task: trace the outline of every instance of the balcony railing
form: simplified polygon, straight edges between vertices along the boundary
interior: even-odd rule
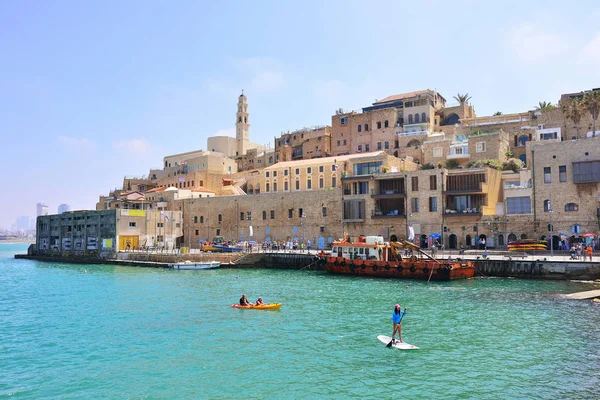
[[[471,157],[471,155],[467,153],[462,153],[464,154],[447,154],[446,158],[449,160],[454,159],[467,159]]]
[[[481,208],[477,209],[478,208],[467,208],[469,209],[460,210],[450,209],[446,209],[444,213],[445,217],[452,217],[471,216],[481,216],[482,214]]]
[[[402,218],[406,218],[406,216],[404,212],[400,212],[399,210],[390,210],[388,211],[382,210],[380,211],[374,211],[371,216],[372,219],[385,219]]]

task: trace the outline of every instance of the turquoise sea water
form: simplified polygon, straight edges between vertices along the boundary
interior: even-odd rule
[[[126,267],[45,263],[12,259],[14,252],[25,252],[26,245],[0,245],[0,398],[38,399],[51,398],[169,398],[587,398],[600,398],[600,307],[590,302],[561,300],[555,294],[591,289],[591,285],[569,282],[549,282],[500,279],[477,279],[444,283],[435,283],[333,276],[323,272],[266,270],[175,271]],[[422,348],[418,352],[387,349],[375,338],[379,334],[391,335],[391,311],[396,302],[409,309],[403,324],[403,339]],[[230,309],[243,292],[253,301],[260,295],[267,302],[283,302],[280,311],[265,311]]]

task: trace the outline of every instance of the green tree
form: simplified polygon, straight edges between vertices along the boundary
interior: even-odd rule
[[[538,103],[538,104],[535,108],[535,110],[540,110],[538,111],[554,109],[555,107],[552,103],[544,101],[542,101]]]
[[[593,136],[596,137],[596,122],[600,113],[600,91],[595,91],[591,92],[587,92],[583,98],[583,105],[586,111],[588,111],[591,115],[593,123]]]
[[[499,116],[504,114],[500,111],[498,111],[494,113],[493,116]]]
[[[462,94],[459,93],[453,98],[457,101],[462,105],[468,102],[471,98],[468,93]]]
[[[583,105],[582,100],[576,98],[567,103],[562,104],[561,108],[563,113],[567,119],[571,120],[574,124],[577,130],[577,136],[580,136],[579,128],[580,130],[579,124],[585,110]]]

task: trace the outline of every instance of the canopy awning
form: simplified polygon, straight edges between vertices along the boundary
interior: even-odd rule
[[[433,233],[428,236],[431,238],[437,239],[441,238],[441,235],[436,233]]]

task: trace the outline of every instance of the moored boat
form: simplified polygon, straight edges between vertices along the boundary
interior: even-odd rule
[[[322,257],[324,269],[331,273],[368,276],[415,279],[449,280],[474,277],[475,269],[473,263],[465,261],[455,261],[436,259],[421,251],[419,247],[409,242],[404,241],[387,243],[383,241],[383,236],[361,236],[358,241],[341,240],[333,243],[332,252]],[[408,249],[413,251],[415,255],[404,257],[400,254],[400,249]]]
[[[169,268],[173,269],[188,270],[200,270],[215,269],[220,267],[221,263],[216,261],[197,262],[189,261],[184,261],[186,262],[181,262],[169,264]]]

